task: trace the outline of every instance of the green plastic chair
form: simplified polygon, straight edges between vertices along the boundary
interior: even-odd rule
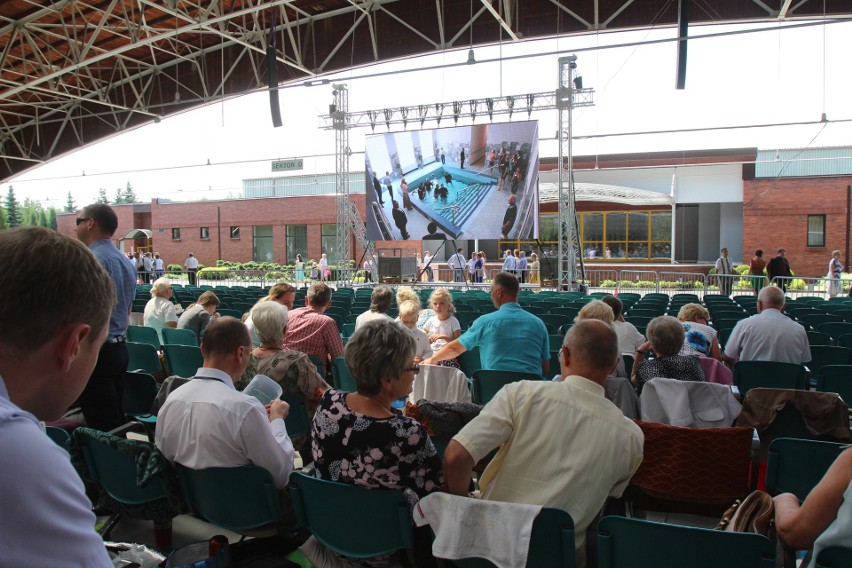
[[[822,392],[833,392],[838,394],[847,404],[852,403],[852,364],[848,365],[826,365],[820,368],[818,373],[816,385],[816,390]]]
[[[483,405],[488,403],[493,397],[504,385],[523,380],[533,380],[538,381],[542,380],[541,375],[534,373],[530,373],[510,371],[479,369],[473,373],[472,380],[472,398],[474,403]]]
[[[852,549],[848,548],[834,546],[824,549],[816,557],[815,568],[842,568],[852,566]]]
[[[767,361],[738,361],[733,368],[733,380],[743,398],[750,389],[758,387],[768,388],[805,390],[807,386],[807,374],[804,366],[790,363]]]
[[[823,323],[816,326],[817,331],[828,334],[834,339],[838,339],[843,335],[848,334],[852,334],[852,323],[844,322],[826,322],[828,323]]]
[[[293,437],[302,434],[306,434],[310,432],[311,426],[311,422],[307,412],[305,398],[302,394],[295,393],[293,394],[283,394],[280,398],[289,404],[289,412],[285,420],[285,424],[288,436]]]
[[[48,437],[49,438],[67,452],[70,451],[69,445],[70,435],[65,429],[54,426],[48,426],[45,427],[45,432]]]
[[[353,323],[344,323],[343,326],[342,334],[344,337],[348,337],[352,335],[354,333],[355,329],[355,324]]]
[[[159,336],[154,328],[143,326],[129,325],[127,331],[127,342],[144,343],[151,345],[156,349],[160,348],[161,344]]]
[[[185,505],[180,495],[176,495],[178,485],[173,468],[152,443],[122,438],[80,426],[72,435],[72,456],[81,453],[85,471],[80,471],[83,477],[92,479],[118,505],[118,509],[103,526],[99,532],[106,540],[122,516],[154,522],[156,546],[161,550],[171,550],[172,519],[185,511]],[[130,449],[138,451],[137,457],[145,456],[144,463],[149,463],[159,453],[161,472],[148,474],[148,481],[143,485],[137,484],[139,466]],[[120,443],[124,449],[120,451],[116,446]]]
[[[170,374],[186,378],[194,377],[199,367],[203,367],[203,357],[199,347],[183,345],[175,345],[167,344],[163,346],[165,362]]]
[[[370,558],[389,554],[401,550],[411,551],[414,544],[410,509],[406,498],[401,491],[372,489],[315,478],[296,472],[291,475],[289,484],[295,515],[299,525],[309,530],[312,535],[331,551],[351,558]],[[356,517],[359,522],[352,522]]]
[[[807,331],[808,342],[810,346],[825,345],[831,345],[831,338],[828,334],[820,332],[814,331]]]
[[[605,568],[708,568],[775,568],[775,545],[761,534],[730,532],[660,523],[622,517],[610,516],[602,519],[598,526],[598,568]]]
[[[852,364],[852,348],[820,345],[815,345],[810,348],[812,359],[807,365],[814,374],[819,373],[821,368],[827,365],[845,365]]]
[[[239,533],[245,536],[270,536],[277,533],[277,525],[283,517],[272,475],[266,469],[253,465],[247,465],[230,468],[210,468],[197,470],[177,465],[177,469],[183,494],[192,512],[207,522],[224,529]]]
[[[777,438],[771,443],[768,451],[765,484],[770,491],[794,493],[802,502],[820,480],[841,452],[849,446],[845,444],[824,441],[789,438]]]
[[[198,342],[195,333],[191,329],[181,328],[182,329],[168,327],[164,327],[161,331],[162,333],[164,344],[182,345],[198,347]]]
[[[348,369],[344,357],[340,356],[332,360],[332,378],[335,388],[350,392],[355,392],[357,388],[355,381]]]
[[[482,368],[479,347],[477,346],[472,349],[466,351],[457,357],[458,362],[461,369],[467,377],[471,377],[474,372]]]
[[[149,439],[153,437],[154,429],[157,419],[155,415],[151,414],[151,408],[160,388],[153,375],[146,373],[129,371],[124,374],[123,384],[122,407],[123,413],[141,424],[149,435]]]
[[[128,350],[129,356],[128,370],[140,370],[158,377],[163,377],[163,369],[156,348],[147,343],[137,343],[129,341],[126,344]]]
[[[313,363],[321,377],[326,377],[326,369],[324,363],[320,357],[315,355],[309,355],[309,360]]]
[[[570,515],[565,510],[543,507],[533,522],[529,544],[526,568],[572,568],[576,565],[575,556],[575,545],[574,522]],[[471,557],[472,558],[453,559],[452,563],[459,568],[493,568],[497,566],[486,559]]]

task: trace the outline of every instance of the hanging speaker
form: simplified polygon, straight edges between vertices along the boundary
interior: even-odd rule
[[[282,122],[279,103],[277,73],[276,49],[274,45],[269,45],[266,52],[267,58],[268,84],[270,103],[270,108],[272,119],[273,127],[282,127]]]

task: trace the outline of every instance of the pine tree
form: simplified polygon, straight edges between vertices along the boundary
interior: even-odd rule
[[[20,207],[15,197],[13,188],[10,184],[5,200],[6,218],[7,227],[14,228],[20,226],[22,221]]]
[[[49,225],[48,216],[47,212],[44,208],[40,208],[38,212],[38,225],[42,227],[48,227]]]
[[[124,198],[123,193],[121,188],[116,188],[115,193],[115,197],[112,204],[116,204],[116,205],[124,203]]]
[[[135,203],[138,201],[134,191],[129,181],[128,181],[125,189],[122,196],[123,198],[123,203],[130,204]]]
[[[0,230],[8,228],[7,224],[7,220],[6,209],[2,206],[0,206]]]
[[[57,230],[57,211],[55,207],[50,207],[47,214],[47,227],[53,230]]]
[[[110,203],[109,199],[107,195],[106,189],[100,187],[99,192],[99,196],[97,200],[96,199],[96,203],[103,204],[108,204]]]
[[[73,198],[70,191],[69,191],[67,195],[67,199],[66,204],[63,210],[64,213],[75,213],[77,209]]]

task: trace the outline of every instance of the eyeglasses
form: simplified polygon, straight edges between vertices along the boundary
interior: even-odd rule
[[[405,371],[409,371],[415,374],[415,375],[419,373],[420,369],[420,367],[419,363],[413,363],[412,367],[403,369]]]
[[[76,225],[78,226],[82,223],[91,219],[92,218],[80,217],[76,219]]]

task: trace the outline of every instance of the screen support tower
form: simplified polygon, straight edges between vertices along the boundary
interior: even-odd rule
[[[366,239],[366,231],[356,208],[352,202],[349,190],[349,158],[351,154],[349,143],[349,131],[352,127],[348,106],[348,90],[345,84],[333,84],[334,103],[330,106],[330,115],[335,135],[336,147],[335,151],[336,163],[335,171],[336,219],[337,228],[336,237],[336,281],[338,286],[351,285],[358,267],[351,267],[351,239],[354,234],[357,238],[357,242],[363,246],[365,257],[375,264],[369,243]]]
[[[585,276],[582,250],[576,211],[573,168],[572,129],[572,112],[574,108],[589,106],[593,106],[593,88],[582,88],[582,77],[576,75],[576,55],[559,58],[559,85],[557,91],[556,101],[559,114],[559,149],[558,194],[559,231],[557,277],[557,290],[573,291],[579,288]]]

